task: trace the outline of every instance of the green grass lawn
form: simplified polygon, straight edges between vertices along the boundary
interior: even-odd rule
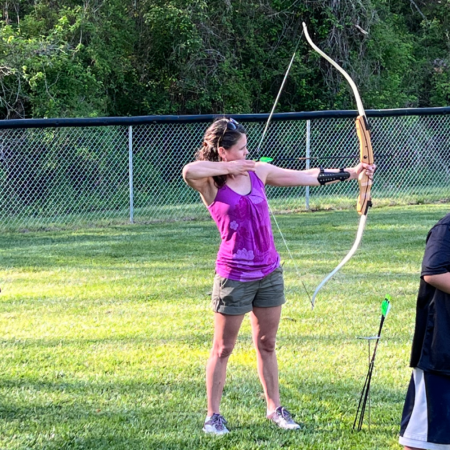
[[[448,204],[372,209],[367,226],[359,252],[320,292],[313,312],[298,275],[278,234],[276,243],[284,261],[287,301],[283,311],[277,346],[283,403],[303,425],[302,431],[286,431],[273,427],[265,418],[265,405],[257,375],[249,321],[245,319],[229,368],[222,406],[231,434],[218,438],[204,435],[201,429],[206,410],[204,370],[212,339],[212,314],[209,299],[219,238],[214,224],[209,221],[127,226],[43,232],[7,233],[0,235],[0,449],[5,449],[279,449],[398,449],[397,436],[402,407],[410,372],[408,366],[421,261],[426,234],[431,226],[449,211]],[[278,220],[309,293],[333,269],[352,246],[359,218],[353,210],[278,216]],[[352,433],[352,426],[367,367],[367,344],[356,337],[377,334],[381,303],[386,293],[391,294],[393,307],[387,319],[378,351],[371,392],[371,427],[368,431],[368,410],[363,431]]]

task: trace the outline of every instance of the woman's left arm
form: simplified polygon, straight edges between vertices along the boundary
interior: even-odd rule
[[[320,172],[319,168],[310,169],[301,171],[281,168],[268,163],[257,163],[256,168],[256,172],[259,178],[267,185],[283,187],[296,186],[316,186],[321,185],[317,178]],[[361,163],[354,167],[345,168],[344,170],[350,174],[348,180],[357,179],[360,173],[365,170],[367,174],[371,179],[376,166]],[[327,172],[334,172],[338,173],[341,169],[326,169]]]

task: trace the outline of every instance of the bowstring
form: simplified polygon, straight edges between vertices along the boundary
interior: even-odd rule
[[[271,120],[277,105],[286,81],[295,58],[300,41],[303,35],[303,30],[297,42],[294,52],[284,76],[283,80],[274,103],[272,109],[270,113],[261,137],[259,144],[257,148],[257,153],[259,157],[261,148],[268,130]],[[295,270],[300,281],[306,293],[311,304],[312,308],[314,308],[314,304],[308,291],[303,281],[297,264],[288,245],[283,233],[281,229],[274,213],[271,207],[268,198],[267,200],[268,208],[271,215],[279,233],[286,248],[289,256],[292,261],[294,265]]]
[[[314,304],[312,299],[302,279],[302,276],[297,265],[285,238],[283,233],[282,232],[275,215],[270,205],[268,199],[267,201],[268,207],[273,219],[276,226],[285,246],[290,257],[294,265],[295,270],[300,281],[307,295],[312,307],[312,309],[314,308]]]

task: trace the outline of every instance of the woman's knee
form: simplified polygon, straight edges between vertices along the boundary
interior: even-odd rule
[[[228,358],[231,354],[234,348],[234,343],[229,343],[225,342],[221,341],[223,342],[214,342],[212,350],[210,355],[215,356],[221,359],[226,358]]]
[[[270,337],[262,336],[257,338],[257,350],[262,353],[275,353],[276,339],[275,337]]]

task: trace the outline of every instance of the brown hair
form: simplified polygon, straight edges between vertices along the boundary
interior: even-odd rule
[[[222,160],[219,155],[218,148],[221,147],[228,149],[237,143],[243,134],[246,134],[246,130],[243,126],[232,119],[224,118],[219,118],[210,125],[204,134],[202,147],[196,152],[196,160],[205,161],[214,161],[218,162]],[[216,187],[220,188],[226,183],[227,175],[213,176]],[[234,130],[228,125],[231,123],[236,126]]]

